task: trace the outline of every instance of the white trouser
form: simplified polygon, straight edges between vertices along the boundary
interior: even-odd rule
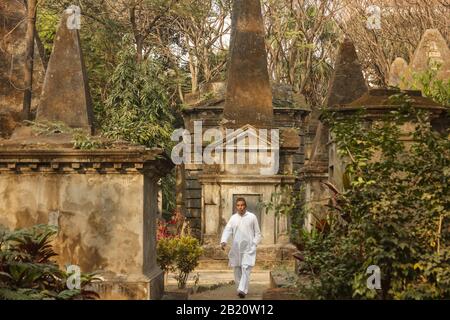
[[[251,266],[243,265],[244,266],[234,267],[234,272],[235,282],[237,289],[238,292],[242,292],[246,294],[248,293],[248,289],[250,280],[250,276],[252,268]]]

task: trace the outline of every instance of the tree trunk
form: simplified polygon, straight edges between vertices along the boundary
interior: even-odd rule
[[[196,93],[198,89],[198,76],[199,72],[198,67],[198,61],[197,57],[195,57],[193,52],[189,52],[189,67],[191,75],[191,91],[192,93]]]
[[[36,4],[37,0],[27,0],[27,19],[26,44],[26,60],[24,74],[24,85],[25,89],[23,103],[23,116],[30,121],[31,115],[32,89],[33,76],[34,56],[34,45],[35,33],[36,9]]]
[[[48,63],[48,58],[43,44],[35,27],[35,40],[36,44],[39,54],[39,56],[42,62],[45,71],[47,69]]]
[[[143,37],[138,28],[136,17],[136,7],[134,6],[129,9],[130,20],[135,40],[137,54],[136,52],[136,59],[138,63],[142,61],[143,59]]]

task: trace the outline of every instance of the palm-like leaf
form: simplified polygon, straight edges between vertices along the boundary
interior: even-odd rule
[[[13,300],[40,300],[44,299],[59,300],[85,299],[90,300],[99,298],[97,292],[86,290],[93,282],[101,280],[94,274],[81,274],[81,290],[67,290],[66,281],[69,276],[65,271],[60,270],[57,264],[51,261],[51,258],[57,255],[54,251],[51,243],[56,232],[56,229],[45,225],[40,225],[29,229],[18,230],[13,232],[7,232],[0,235],[0,300],[4,299]]]

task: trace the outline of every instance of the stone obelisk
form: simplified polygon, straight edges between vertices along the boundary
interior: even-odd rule
[[[265,34],[262,14],[260,0],[235,0],[233,8],[232,27],[232,31],[230,49],[230,56],[228,64],[228,78],[226,100],[224,110],[224,125],[227,127],[241,127],[248,124],[258,128],[271,128],[273,121],[273,116],[272,93],[267,64],[267,55],[265,45]]]
[[[74,10],[69,8],[64,13],[55,40],[53,49],[46,74],[40,103],[37,113],[36,121],[60,121],[74,128],[81,128],[92,133],[93,127],[93,111],[86,70],[83,58],[80,41],[79,31],[75,24],[71,25],[71,19],[76,19]]]
[[[327,100],[327,106],[332,107],[336,105],[340,105],[347,104],[354,101],[368,91],[368,87],[363,74],[362,67],[359,61],[354,44],[349,38],[345,38],[340,47],[335,65],[334,71],[331,80]]]

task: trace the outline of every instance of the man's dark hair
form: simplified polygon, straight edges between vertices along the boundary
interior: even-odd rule
[[[244,202],[246,206],[247,204],[245,198],[241,197],[240,197],[236,199],[236,204],[239,202]]]

